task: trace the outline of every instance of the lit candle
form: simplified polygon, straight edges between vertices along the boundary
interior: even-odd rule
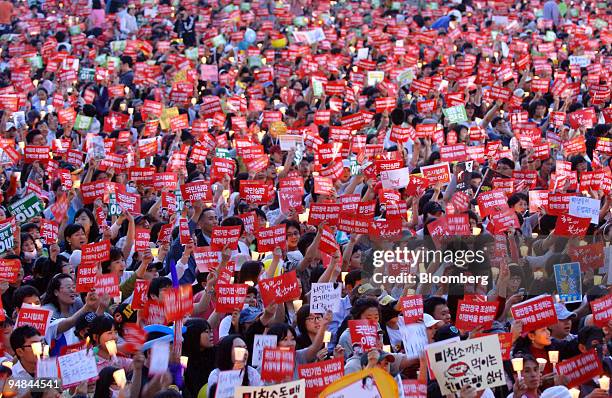
[[[600,275],[594,275],[594,285],[598,286],[602,284],[603,277]]]
[[[293,300],[293,305],[296,312],[301,308],[303,301],[301,300]]]
[[[252,281],[245,281],[245,285],[246,284],[251,287],[255,286],[254,285],[254,282]]]
[[[114,340],[110,340],[105,343],[105,344],[107,351],[111,357],[115,358],[117,353],[117,348],[116,341]]]
[[[332,333],[330,331],[326,331],[324,332],[323,343],[329,343],[331,340]]]
[[[347,272],[341,272],[341,279],[343,284],[345,283],[345,279],[347,274],[349,273]]]
[[[542,358],[537,358],[536,361],[538,362],[539,366],[540,373],[541,372],[543,372],[545,367],[548,362],[546,359]]]
[[[518,375],[518,380],[521,380],[521,372],[523,369],[523,358],[514,358],[511,360],[513,369]]]
[[[532,233],[532,239],[537,239],[538,238],[538,234],[536,233]]]
[[[134,110],[134,108],[130,107],[128,109],[128,114],[131,115],[133,114]]]
[[[113,372],[113,377],[115,382],[120,389],[124,388],[127,382],[125,370],[122,368]]]
[[[188,359],[190,359],[186,356],[181,356],[180,358],[180,362],[183,368],[186,368],[188,364]]]
[[[31,344],[31,347],[32,351],[36,357],[40,359],[42,352],[42,343],[40,342],[35,342]]]
[[[130,90],[131,89],[127,86],[124,87],[124,92],[126,96],[129,94]]]
[[[197,102],[197,99],[194,97],[192,97],[191,101],[192,105],[193,105],[195,106]]]
[[[549,351],[548,353],[549,357],[549,361],[553,364],[557,364],[558,362],[559,355],[559,351]]]
[[[43,358],[48,358],[49,356],[49,346],[47,345],[46,344],[43,348]]]
[[[259,253],[255,251],[251,251],[252,256],[252,260],[255,261],[259,260]]]
[[[599,380],[599,384],[601,389],[607,391],[609,391],[610,378],[606,376],[602,376]]]
[[[391,346],[389,345],[383,345],[383,351],[387,352],[391,352]]]
[[[520,247],[521,256],[525,257],[526,256],[529,254],[529,250],[528,246],[524,246],[524,245]]]
[[[81,181],[80,180],[77,180],[73,181],[73,188],[78,189],[79,189],[81,185]]]
[[[4,366],[10,369],[12,369],[13,365],[13,363],[9,361],[4,361],[3,363],[2,361],[2,366]]]
[[[573,388],[569,390],[570,393],[572,398],[579,398],[580,394],[580,390],[575,388]]]
[[[482,231],[481,228],[475,227],[473,227],[472,231],[474,236],[475,235],[480,235],[481,231]]]
[[[159,248],[152,248],[150,249],[151,251],[151,255],[155,258],[157,258],[159,253]]]

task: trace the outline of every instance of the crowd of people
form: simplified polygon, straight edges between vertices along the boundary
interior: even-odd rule
[[[612,106],[612,11],[606,1],[356,0],[0,0],[0,282],[1,304],[0,377],[5,397],[70,396],[102,398],[243,397],[322,397],[607,398],[612,374],[612,213]]]

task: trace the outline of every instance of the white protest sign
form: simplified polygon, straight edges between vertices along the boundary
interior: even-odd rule
[[[570,198],[569,209],[569,215],[584,218],[591,218],[591,224],[598,224],[599,220],[599,216],[600,202],[599,200],[586,197],[579,197],[575,196]]]
[[[368,71],[367,76],[367,85],[369,86],[373,86],[383,81],[384,79],[385,72],[383,71]]]
[[[380,175],[382,184],[384,189],[399,189],[404,188],[408,185],[409,181],[410,172],[409,168],[405,167],[405,168],[396,169],[394,170],[382,171]]]
[[[92,352],[88,354],[86,350],[80,350],[73,353],[61,356],[57,358],[57,364],[59,371],[59,377],[62,381],[62,385],[64,389],[80,384],[82,382],[98,378],[98,372],[95,358]]]
[[[305,43],[309,45],[325,40],[326,38],[325,34],[321,28],[317,28],[313,30],[299,32],[294,30],[293,34],[294,38],[297,43]]]
[[[310,314],[323,314],[327,311],[336,311],[340,301],[342,293],[341,285],[339,285],[335,288],[333,283],[313,283],[311,289],[311,293]]]
[[[581,67],[586,67],[590,64],[590,60],[587,56],[583,55],[582,56],[572,55],[573,56],[569,56],[570,65],[578,65]]]
[[[239,370],[220,371],[218,377],[217,388],[215,398],[233,398],[235,393],[236,387],[241,385],[243,378],[243,372],[247,369]]]
[[[260,367],[262,363],[263,354],[264,348],[269,347],[276,348],[277,344],[277,335],[263,335],[257,334],[255,336],[253,350],[252,366],[256,368]]]
[[[428,343],[427,331],[425,325],[421,323],[415,323],[402,326],[400,330],[402,334],[402,341],[404,346],[405,352],[409,359],[420,358],[421,355]]]
[[[257,397],[276,397],[305,398],[305,394],[306,388],[304,379],[299,379],[301,380],[267,386],[251,387],[240,386],[235,389],[235,392],[232,398]]]
[[[170,347],[169,342],[158,342],[152,345],[150,353],[151,359],[151,364],[149,370],[149,374],[162,374],[166,372],[168,368],[169,361]]]
[[[367,60],[369,55],[369,48],[359,48],[357,54],[357,60]]]
[[[478,391],[506,384],[499,338],[495,334],[482,337],[434,347],[429,346],[426,350],[430,368],[439,384],[442,395],[451,395],[460,391],[463,385],[471,385]]]
[[[281,135],[279,138],[279,142],[281,150],[285,151],[296,150],[298,146],[298,144],[303,144],[303,136],[299,135]]]

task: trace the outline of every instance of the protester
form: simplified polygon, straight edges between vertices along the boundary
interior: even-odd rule
[[[277,396],[285,390],[297,397],[590,397],[607,397],[612,370],[612,263],[610,259],[612,189],[611,14],[604,1],[532,1],[528,2],[442,1],[203,1],[0,1],[0,292],[3,312],[0,375],[3,396],[39,396],[30,383],[40,379],[62,381],[45,387],[47,396],[140,397],[216,397]]]

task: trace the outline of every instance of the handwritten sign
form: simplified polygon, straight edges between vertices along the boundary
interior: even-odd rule
[[[433,346],[426,350],[430,368],[439,384],[442,395],[451,395],[459,392],[464,384],[471,385],[478,391],[499,386],[506,384],[499,338],[492,335],[443,345]]]
[[[313,283],[311,289],[310,314],[324,314],[327,310],[334,312],[339,304],[342,295],[342,289],[339,284],[336,288],[333,283]]]
[[[57,364],[60,378],[62,382],[62,387],[66,389],[77,385],[85,381],[92,381],[98,379],[98,372],[94,355],[91,350],[80,350],[72,353],[60,356],[57,359]]]

